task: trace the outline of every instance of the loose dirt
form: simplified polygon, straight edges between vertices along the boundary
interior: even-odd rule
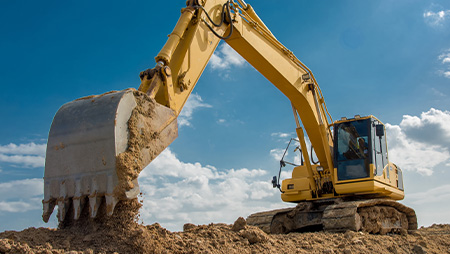
[[[156,133],[151,133],[152,129],[150,125],[155,106],[155,101],[151,99],[143,93],[133,90],[133,92],[137,105],[133,110],[130,118],[128,121],[128,130],[129,132],[128,147],[126,151],[116,156],[116,169],[119,180],[119,185],[117,186],[115,191],[117,196],[124,192],[134,188],[133,180],[137,179],[140,173],[146,165],[144,165],[143,160],[142,150],[150,144]],[[142,119],[148,119],[147,121],[143,121]]]
[[[63,226],[59,229],[39,228],[29,228],[19,232],[15,231],[7,231],[0,233],[0,253],[68,253],[72,254],[91,253],[346,253],[450,253],[450,225],[435,225],[402,235],[372,235],[367,233],[348,231],[344,233],[317,232],[313,233],[292,233],[285,235],[268,235],[256,227],[246,225],[245,220],[241,218],[237,219],[234,225],[220,224],[199,225],[185,224],[183,232],[171,232],[162,227],[157,223],[150,225],[137,224],[140,205],[137,200],[119,203],[113,216],[81,220],[71,224]],[[81,216],[86,218],[90,216]]]
[[[127,150],[116,156],[116,167],[119,183],[115,188],[115,196],[124,200],[123,193],[134,188],[140,172],[167,147],[178,136],[177,128],[177,124],[175,112],[158,104],[154,99],[152,99],[144,93],[132,89],[128,89],[132,91],[137,105],[132,111],[131,115],[128,121],[128,130],[129,134]]]

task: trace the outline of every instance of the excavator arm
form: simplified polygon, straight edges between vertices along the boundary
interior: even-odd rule
[[[76,221],[80,216],[85,206],[89,206],[90,216],[95,218],[100,206],[105,198],[107,215],[111,215],[116,204],[121,200],[135,198],[139,192],[137,180],[140,171],[146,166],[177,137],[177,117],[185,104],[207,64],[221,40],[226,42],[283,93],[291,102],[304,157],[312,189],[319,189],[314,178],[318,172],[313,169],[307,152],[304,134],[298,118],[299,116],[322,167],[331,172],[333,168],[332,151],[333,142],[330,127],[331,118],[327,111],[322,93],[311,71],[277,40],[256,14],[251,6],[240,0],[189,0],[186,7],[181,10],[181,16],[163,48],[156,57],[156,67],[140,73],[141,84],[138,91],[127,90],[82,98],[63,105],[54,117],[48,140],[44,181],[43,219],[47,222],[56,204],[58,207],[58,218],[60,222],[64,221],[69,213]]]

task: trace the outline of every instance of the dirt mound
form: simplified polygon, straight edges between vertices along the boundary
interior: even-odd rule
[[[138,213],[140,205],[137,201],[120,202],[114,215],[110,218],[103,217],[73,222],[64,225],[60,225],[61,229],[35,228],[29,228],[20,232],[10,231],[0,233],[0,253],[68,253],[73,254],[80,253],[312,253],[450,253],[450,225],[436,225],[426,228],[422,228],[410,234],[400,235],[372,235],[360,232],[330,233],[326,232],[306,233],[292,233],[285,235],[268,235],[256,227],[246,225],[245,220],[239,218],[234,225],[219,224],[201,225],[185,224],[183,232],[171,232],[163,228],[159,224],[143,225],[137,223]]]

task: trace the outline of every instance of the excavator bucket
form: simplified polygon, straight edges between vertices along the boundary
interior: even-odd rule
[[[55,115],[49,134],[47,146],[44,179],[43,219],[46,223],[57,204],[58,208],[58,221],[63,222],[68,214],[73,215],[73,219],[77,220],[80,216],[84,206],[88,205],[90,217],[95,218],[101,204],[106,203],[106,214],[112,215],[116,204],[121,200],[134,199],[140,193],[137,178],[141,170],[147,165],[177,137],[177,126],[176,115],[174,111],[160,104],[143,93],[132,89],[106,93],[101,95],[82,98],[68,103],[62,106]]]

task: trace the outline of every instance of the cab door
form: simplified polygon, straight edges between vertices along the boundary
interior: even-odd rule
[[[373,158],[375,159],[374,163],[376,167],[375,175],[380,176],[383,174],[384,169],[388,163],[387,148],[385,134],[385,129],[383,124],[376,120],[374,120],[372,124],[372,134],[373,140],[372,144],[374,145],[373,156],[374,154]],[[387,170],[387,176],[389,179],[389,170]]]

